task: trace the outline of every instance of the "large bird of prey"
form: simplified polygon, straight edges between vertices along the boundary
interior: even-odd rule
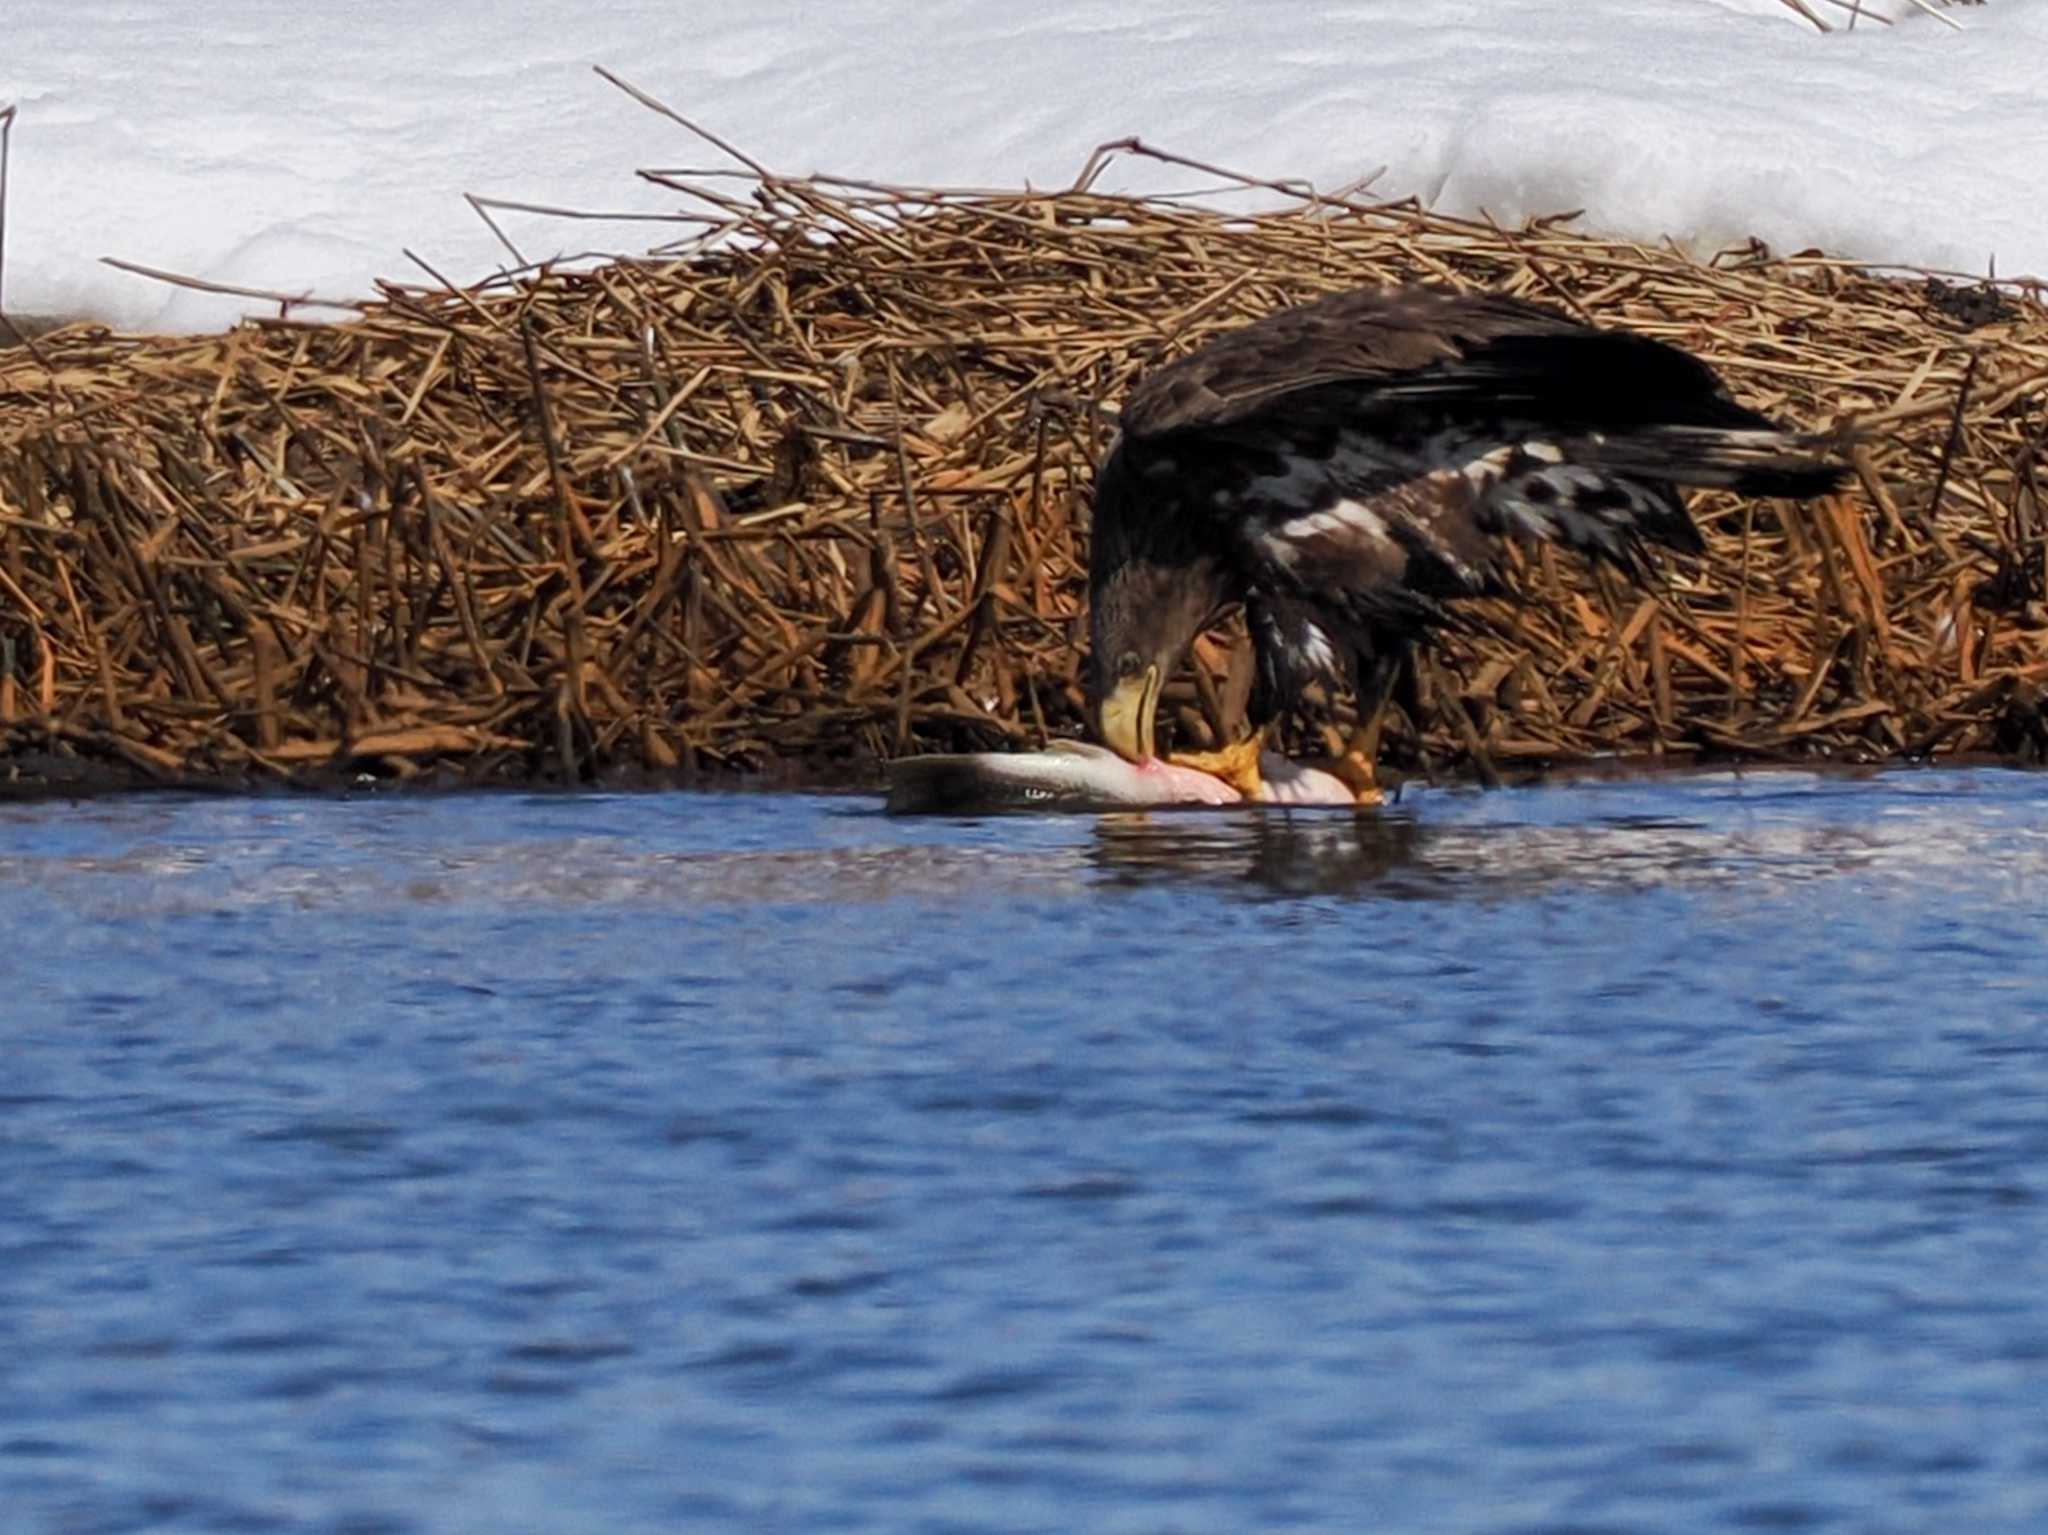
[[[1340,765],[1365,803],[1377,800],[1366,722],[1384,707],[1408,649],[1451,617],[1448,601],[1496,590],[1500,556],[1514,536],[1553,541],[1644,576],[1649,545],[1696,553],[1703,547],[1676,487],[1726,487],[1754,495],[1808,497],[1835,487],[1843,472],[1816,438],[1797,435],[1735,402],[1708,365],[1678,348],[1629,331],[1593,327],[1531,302],[1423,288],[1350,292],[1268,315],[1152,372],[1133,389],[1096,482],[1091,570],[1091,693],[1102,741],[1133,762],[1152,758],[1158,695],[1197,633],[1229,603],[1243,602],[1256,656],[1249,738],[1215,753],[1177,759],[1218,773],[1253,795],[1263,733],[1314,680],[1356,688],[1361,722]]]

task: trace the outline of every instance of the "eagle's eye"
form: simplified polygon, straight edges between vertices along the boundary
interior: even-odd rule
[[[1116,676],[1121,680],[1140,676],[1145,670],[1148,662],[1136,652],[1127,650],[1118,654],[1115,670]]]

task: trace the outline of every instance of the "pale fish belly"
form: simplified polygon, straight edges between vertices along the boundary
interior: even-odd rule
[[[1145,807],[1218,806],[1242,803],[1242,795],[1210,774],[1160,761],[1134,764],[1101,746],[1080,742],[1058,742],[1044,752],[935,755],[906,758],[887,764],[887,811],[898,814],[969,814],[1008,810],[1077,810]],[[1287,806],[1353,806],[1353,792],[1330,773],[1266,752],[1260,760],[1264,786],[1259,803]]]

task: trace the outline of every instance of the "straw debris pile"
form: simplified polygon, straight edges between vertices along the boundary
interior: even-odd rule
[[[345,324],[260,321],[208,338],[132,339],[74,326],[0,355],[0,762],[84,758],[157,779],[392,774],[584,781],[625,771],[789,767],[815,777],[911,750],[1028,746],[1081,729],[1088,486],[1125,388],[1141,369],[1276,306],[1366,283],[1424,281],[1522,294],[1682,344],[1714,363],[1747,403],[1805,427],[1857,421],[1854,489],[1809,507],[1698,497],[1710,557],[1671,565],[1664,589],[1637,593],[1546,550],[1520,558],[1517,601],[1488,604],[1428,669],[1424,718],[1389,734],[1395,756],[1477,768],[1620,753],[1871,759],[1966,752],[2037,753],[2048,738],[2038,691],[2048,674],[2048,536],[2041,478],[2048,311],[2024,294],[1877,278],[1841,262],[1744,250],[1711,260],[1573,233],[1567,218],[1513,230],[1257,182],[1272,212],[1225,212],[1201,196],[900,189],[839,180],[653,172],[706,209],[688,242],[657,257],[573,270],[536,268],[472,290],[393,286]],[[1207,638],[1165,711],[1185,744],[1207,744],[1241,706],[1244,658],[1228,627]]]

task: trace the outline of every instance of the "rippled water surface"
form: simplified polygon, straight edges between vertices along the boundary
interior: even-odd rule
[[[729,796],[119,800],[0,809],[0,1530],[32,1532],[1249,1531],[2048,1530],[2048,780],[1958,771],[1851,780],[1780,773],[1423,795],[1374,820],[1327,814],[885,820],[863,799]]]

